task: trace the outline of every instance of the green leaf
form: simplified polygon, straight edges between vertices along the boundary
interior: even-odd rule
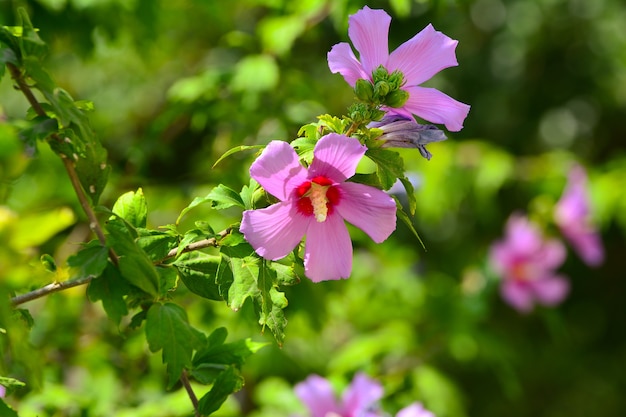
[[[107,183],[109,175],[111,171],[111,167],[107,162],[108,153],[95,136],[85,142],[84,152],[81,154],[76,162],[76,170],[82,185],[86,192],[89,196],[93,206],[97,205],[100,197]]]
[[[120,196],[115,203],[112,209],[113,213],[114,213],[125,220],[135,228],[145,228],[147,221],[147,204],[141,188],[139,188],[136,192],[130,191]]]
[[[187,232],[186,232],[179,244],[178,243],[177,257],[182,253],[184,249],[192,243],[204,239],[208,239],[215,236],[214,235],[208,236],[206,231],[198,229],[193,229]]]
[[[4,417],[19,417],[17,413],[10,406],[6,404],[2,398],[0,398],[0,415]]]
[[[395,198],[397,207],[396,214],[399,219],[402,220],[409,229],[416,237],[424,249],[426,248],[422,240],[416,230],[410,217],[406,213],[402,207],[401,203]]]
[[[141,235],[136,239],[137,244],[148,256],[153,262],[160,261],[166,258],[171,250],[177,246],[178,242],[178,237],[170,232],[159,232],[159,231],[143,229],[138,231]]]
[[[228,208],[234,206],[238,206],[245,209],[245,205],[239,193],[224,185],[220,184],[211,191],[206,197],[212,201],[212,207],[216,209],[223,209]]]
[[[403,185],[406,191],[407,198],[409,203],[409,211],[412,217],[415,215],[416,207],[416,198],[414,189],[413,185],[408,178],[404,177],[399,178],[399,179]]]
[[[39,116],[29,122],[30,126],[27,128],[20,131],[19,136],[25,142],[30,145],[34,145],[39,140],[45,140],[52,134],[58,132],[58,120],[44,116]]]
[[[70,256],[67,260],[68,265],[78,269],[77,277],[84,277],[91,276],[98,277],[105,269],[108,263],[108,247],[102,246],[98,240],[94,240],[84,245],[84,246],[80,251],[75,254]]]
[[[250,185],[244,185],[240,194],[241,199],[244,205],[244,209],[249,210],[254,209],[255,205],[254,203],[257,199],[259,191],[263,191],[260,186],[258,182],[251,178],[249,184]]]
[[[36,57],[40,60],[44,58],[47,52],[47,47],[44,41],[40,38],[32,24],[28,15],[24,8],[20,7],[17,11],[23,28],[23,32],[19,40],[22,57],[32,56]]]
[[[190,326],[184,309],[172,303],[153,304],[148,311],[145,329],[150,351],[155,352],[162,350],[163,363],[166,363],[169,382],[167,386],[172,387],[180,377],[184,368],[191,366],[191,359],[193,350],[201,347],[203,340],[202,334]]]
[[[216,276],[220,260],[220,256],[213,256],[199,252],[189,253],[184,255],[173,263],[177,270],[181,279],[187,288],[193,293],[205,298],[213,300],[223,300],[216,282]]]
[[[178,274],[176,269],[168,265],[163,265],[155,267],[159,277],[159,282],[160,294],[163,298],[167,296],[168,292],[173,291],[176,287]]]
[[[136,231],[121,218],[114,218],[109,220],[105,227],[109,233],[108,238],[108,243],[115,251],[119,257],[119,268],[123,277],[132,284],[149,294],[155,296],[159,294],[159,286],[160,278],[152,262],[144,251],[138,247],[133,237],[136,236]]]
[[[387,190],[392,187],[398,178],[404,178],[405,174],[404,163],[399,153],[391,150],[378,148],[374,149],[368,149],[366,155],[377,164],[377,173],[383,190]]]
[[[223,160],[227,157],[235,153],[252,149],[258,150],[262,149],[266,146],[264,145],[255,145],[249,146],[245,145],[241,145],[231,149],[226,152],[213,164],[212,168],[214,168]]]
[[[202,416],[208,416],[219,409],[223,403],[231,394],[240,390],[244,384],[243,378],[235,367],[229,367],[219,374],[214,383],[210,391],[201,398],[198,405],[198,410]]]
[[[300,138],[296,139],[290,143],[300,158],[302,160],[310,164],[313,158],[313,152],[316,144],[318,140],[312,138],[308,137]]]
[[[120,274],[120,273],[113,265],[109,263],[101,276],[91,280],[87,289],[87,295],[91,302],[101,301],[104,309],[110,319],[118,325],[122,318],[128,314],[127,304],[124,298],[130,291],[130,287]]]
[[[175,224],[178,225],[185,214],[192,209],[197,206],[211,201],[212,200],[208,197],[195,197],[193,201],[185,208],[182,210],[177,219]]]

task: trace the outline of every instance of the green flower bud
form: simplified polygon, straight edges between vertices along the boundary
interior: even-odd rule
[[[388,106],[393,108],[397,108],[401,107],[405,104],[409,97],[409,93],[403,90],[395,90],[390,93],[386,96],[384,104]]]
[[[385,97],[389,93],[391,89],[389,83],[385,81],[379,81],[375,83],[374,90],[373,90],[376,97],[381,98],[381,99]]]
[[[372,78],[374,82],[375,83],[379,81],[385,81],[389,78],[389,74],[387,70],[384,66],[381,65],[375,69],[372,73]]]
[[[373,101],[374,93],[374,87],[369,80],[362,79],[357,79],[354,89],[356,95],[359,100],[370,103]]]
[[[403,73],[397,70],[396,70],[389,76],[388,81],[392,90],[396,90],[403,86],[405,82]]]

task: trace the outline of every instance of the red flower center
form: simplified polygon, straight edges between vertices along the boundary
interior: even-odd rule
[[[327,216],[333,213],[335,205],[339,203],[340,199],[340,191],[329,178],[322,176],[318,176],[306,181],[296,188],[297,208],[300,213],[306,216],[314,216],[318,222],[322,222],[326,220]]]

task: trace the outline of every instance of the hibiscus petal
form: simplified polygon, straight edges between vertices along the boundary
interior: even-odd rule
[[[433,413],[425,409],[422,404],[418,403],[414,403],[402,409],[397,413],[396,417],[436,417]]]
[[[437,73],[446,68],[458,65],[455,52],[458,41],[452,39],[440,32],[435,30],[431,24],[429,25],[409,40],[401,45],[394,51],[390,54],[387,67],[388,71],[391,72],[398,70],[403,73],[406,85],[418,85],[428,80]]]
[[[534,298],[532,288],[525,282],[510,280],[504,280],[501,285],[500,290],[502,298],[511,306],[517,310],[524,313],[530,312],[534,305]]]
[[[309,178],[320,176],[325,176],[336,182],[342,182],[355,174],[357,165],[365,153],[367,148],[356,139],[334,133],[330,133],[319,140],[314,149],[314,158],[309,169]]]
[[[332,73],[340,73],[349,85],[353,87],[358,79],[369,79],[370,75],[366,73],[360,63],[355,56],[349,44],[345,43],[340,43],[333,46],[327,56],[329,67]]]
[[[563,301],[569,292],[569,282],[563,277],[558,275],[535,280],[530,283],[536,298],[543,304],[550,306],[556,305]]]
[[[304,260],[306,276],[314,282],[319,282],[325,280],[335,280],[349,277],[352,267],[352,243],[346,226],[341,216],[335,214],[327,217],[326,221],[322,222],[312,221],[307,231],[307,235]]]
[[[281,202],[262,209],[244,211],[240,229],[246,239],[260,256],[272,260],[280,259],[286,256],[296,247],[303,237],[311,219],[300,214],[291,202]]]
[[[604,248],[599,233],[586,225],[582,224],[578,224],[567,229],[562,229],[562,233],[569,241],[580,258],[589,266],[599,266],[604,260]]]
[[[559,267],[564,261],[566,257],[566,250],[563,244],[558,240],[552,239],[546,241],[541,249],[541,251],[537,253],[536,262],[538,266],[547,270],[551,270]]]
[[[324,417],[332,413],[339,415],[340,410],[335,398],[331,384],[325,379],[317,375],[311,375],[304,381],[296,385],[294,389],[296,395],[307,407],[311,413],[311,417]]]
[[[343,404],[345,409],[346,415],[355,416],[360,416],[366,411],[383,396],[383,388],[380,384],[363,373],[358,373],[355,376],[351,384],[344,393],[343,398]]]
[[[346,182],[338,185],[342,193],[340,201],[335,207],[336,211],[346,220],[367,233],[377,244],[387,239],[396,227],[396,203],[389,195],[382,191],[373,187],[356,183]]]
[[[449,131],[458,131],[462,129],[463,123],[469,112],[470,106],[460,102],[433,88],[428,88],[416,86],[402,88],[409,93],[409,98],[403,107],[403,109],[424,119],[433,123],[444,124]],[[393,109],[397,112],[400,109]]]
[[[287,200],[291,193],[307,179],[307,173],[305,168],[300,164],[298,156],[292,147],[287,143],[283,141],[271,141],[259,156],[250,167],[250,175],[270,194],[282,201]]]
[[[383,10],[373,10],[366,6],[355,14],[350,16],[348,33],[351,40],[358,52],[363,68],[369,79],[373,70],[380,65],[385,66],[389,57],[388,46],[388,36],[391,17]]]

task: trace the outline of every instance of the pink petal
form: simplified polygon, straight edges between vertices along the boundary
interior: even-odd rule
[[[444,124],[449,131],[458,131],[462,129],[463,123],[469,112],[470,106],[460,102],[435,89],[416,86],[402,88],[409,93],[409,98],[403,107],[404,110],[414,114],[430,122],[440,124]]]
[[[303,237],[311,219],[300,214],[291,202],[281,202],[262,209],[244,211],[240,229],[245,238],[259,255],[267,259],[274,260],[283,258],[296,247]]]
[[[542,304],[550,306],[556,305],[562,302],[569,292],[569,282],[564,277],[558,276],[551,276],[529,282],[536,297]]]
[[[336,182],[342,182],[355,174],[357,165],[365,153],[367,148],[356,139],[334,133],[330,133],[319,140],[314,149],[314,158],[310,166],[308,177],[325,176]]]
[[[533,298],[532,288],[528,286],[527,282],[523,282],[512,280],[506,280],[502,282],[500,289],[501,295],[505,302],[517,310],[524,313],[530,312],[533,308],[534,303]]]
[[[348,415],[353,416],[359,416],[369,408],[373,404],[382,398],[383,394],[383,387],[378,383],[363,373],[358,373],[355,376],[351,384],[344,393],[343,398],[343,405]]]
[[[353,87],[358,79],[370,79],[372,75],[366,73],[360,63],[355,56],[349,44],[345,43],[340,43],[333,46],[327,57],[329,67],[332,73],[340,73],[349,85]]]
[[[431,24],[430,24],[411,39],[399,46],[389,57],[387,69],[390,73],[397,69],[404,74],[406,85],[412,86],[420,84],[428,80],[437,73],[446,68],[458,65],[455,52],[458,41],[452,39],[440,32],[435,30]]]
[[[566,257],[566,250],[563,244],[558,240],[552,239],[546,241],[533,260],[537,265],[539,267],[548,270],[555,269],[562,265]]]
[[[569,241],[578,255],[579,255],[586,264],[590,266],[599,266],[604,260],[604,250],[600,235],[589,227],[585,227],[585,225],[579,225],[575,231],[574,228],[569,229],[565,229],[562,231],[564,235]]]
[[[304,260],[306,276],[314,282],[319,282],[325,280],[335,280],[349,277],[352,267],[352,243],[346,226],[341,216],[334,214],[327,217],[326,221],[322,222],[311,221],[310,225],[307,231],[307,235]]]
[[[394,200],[384,192],[373,187],[357,183],[345,182],[338,186],[342,192],[342,196],[339,204],[335,207],[337,211],[345,220],[367,233],[377,244],[387,239],[396,228],[396,204]]]
[[[299,159],[295,151],[287,142],[281,141],[271,141],[263,151],[259,158],[255,160],[250,169],[250,175],[270,194],[282,201],[287,200],[291,193],[307,179],[307,173],[305,168],[300,164]]]
[[[383,10],[373,10],[366,6],[355,14],[350,16],[348,35],[359,54],[363,69],[370,79],[373,70],[380,65],[385,66],[389,57],[388,48],[388,36],[391,17]]]
[[[396,416],[397,417],[436,417],[433,413],[425,409],[422,404],[418,403],[414,403],[400,410]]]
[[[311,375],[304,381],[296,385],[294,389],[297,396],[307,407],[311,412],[311,417],[324,417],[331,413],[335,413],[339,416],[340,409],[335,399],[332,387],[326,379],[316,375]]]
[[[531,257],[541,250],[543,243],[543,236],[537,225],[533,223],[526,217],[520,214],[512,214],[506,224],[506,234],[507,244],[512,252],[519,256]]]

